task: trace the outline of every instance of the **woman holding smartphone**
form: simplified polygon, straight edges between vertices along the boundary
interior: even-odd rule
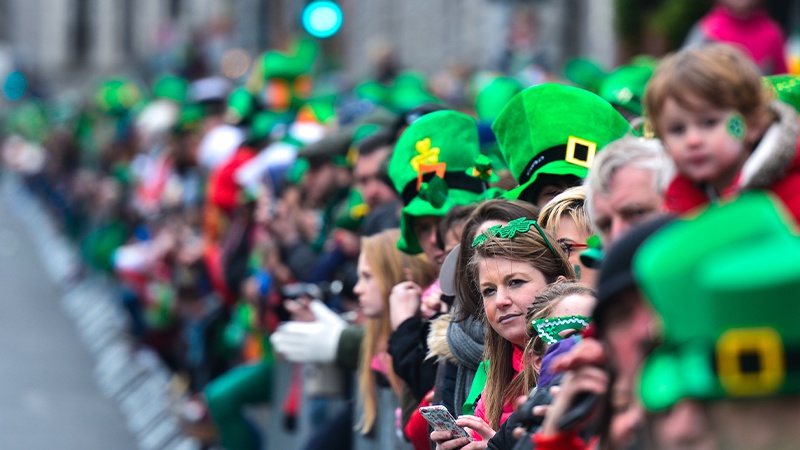
[[[513,411],[513,400],[527,393],[524,377],[516,376],[522,371],[524,349],[528,340],[526,316],[529,307],[548,285],[558,280],[573,280],[575,276],[573,269],[562,250],[535,220],[536,215],[532,214],[496,224],[478,233],[469,244],[472,254],[465,266],[470,290],[480,298],[483,308],[480,312],[486,326],[484,357],[487,361],[486,382],[474,415],[462,415],[457,420],[457,424],[471,429],[476,440],[471,443],[468,438],[452,438],[451,432],[434,431],[430,438],[437,443],[437,449],[446,450],[462,448],[486,448],[486,444],[501,424]],[[492,203],[503,201],[494,199],[483,204],[472,214],[480,215],[483,208],[498,207]]]

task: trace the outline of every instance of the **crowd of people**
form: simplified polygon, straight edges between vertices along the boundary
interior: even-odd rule
[[[800,76],[784,74],[766,76],[762,69],[780,65],[724,43],[698,43],[660,59],[641,59],[588,87],[562,80],[528,86],[500,73],[482,80],[469,107],[454,108],[427,91],[425,79],[413,71],[359,84],[346,92],[322,93],[315,90],[314,64],[320,48],[300,38],[291,50],[264,52],[240,86],[223,77],[188,79],[166,74],[146,87],[123,77],[105,80],[76,105],[20,100],[7,115],[2,153],[4,168],[18,173],[80,249],[85,263],[72,276],[78,280],[90,269],[114,277],[137,344],[155,349],[183,387],[187,430],[213,430],[204,441],[234,450],[262,448],[264,436],[244,411],[249,404],[269,404],[293,426],[303,389],[314,427],[304,449],[352,448],[355,434],[374,440],[378,426],[389,426],[415,450],[539,448],[779,449],[796,447],[799,383],[795,358],[798,339],[791,312],[800,283],[800,121]],[[317,378],[296,374],[284,398],[273,398],[276,366],[281,360],[315,369]],[[466,434],[426,420],[419,408],[441,404]],[[736,16],[721,1],[715,15]],[[342,408],[330,409],[332,396],[346,400]]]

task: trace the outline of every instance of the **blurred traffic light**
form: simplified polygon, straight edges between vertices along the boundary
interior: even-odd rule
[[[302,13],[302,21],[303,27],[311,36],[322,39],[331,37],[339,31],[343,22],[343,16],[342,11],[338,4],[332,1],[326,0],[313,0],[306,5]]]

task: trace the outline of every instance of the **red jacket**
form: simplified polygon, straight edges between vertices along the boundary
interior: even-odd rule
[[[762,189],[771,191],[779,197],[798,223],[800,223],[800,125],[796,114],[790,106],[776,101],[771,108],[779,115],[779,120],[768,129],[736,178],[721,194],[722,199],[728,198],[746,190]],[[671,182],[665,194],[664,206],[668,212],[680,214],[686,213],[708,204],[710,199],[704,190],[686,177],[679,174]]]

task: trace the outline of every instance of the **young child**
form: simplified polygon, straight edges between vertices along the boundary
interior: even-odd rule
[[[659,65],[646,90],[645,104],[648,127],[661,138],[679,173],[668,186],[665,196],[665,210],[676,213],[685,213],[709,202],[715,202],[747,190],[771,190],[781,198],[796,219],[800,219],[800,156],[798,152],[798,136],[800,128],[795,110],[774,98],[763,87],[758,69],[744,54],[726,44],[712,44],[681,51],[664,59]]]

